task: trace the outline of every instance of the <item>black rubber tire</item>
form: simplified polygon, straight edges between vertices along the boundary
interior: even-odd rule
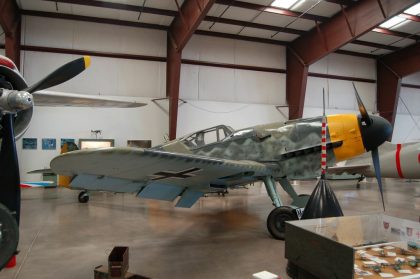
[[[267,219],[267,228],[270,233],[275,239],[284,240],[285,236],[285,221],[299,220],[295,210],[292,208],[288,206],[281,206],[283,207],[274,208],[276,209],[272,210]]]
[[[89,196],[87,192],[85,191],[83,191],[79,193],[78,198],[79,203],[87,203],[89,200]]]
[[[6,265],[17,250],[18,243],[19,239],[19,230],[15,218],[12,216],[7,208],[0,203],[0,271]]]

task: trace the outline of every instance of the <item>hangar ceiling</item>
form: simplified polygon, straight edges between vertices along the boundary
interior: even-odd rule
[[[309,31],[336,14],[341,12],[345,7],[357,4],[358,1],[346,0],[327,0],[323,1],[315,0],[274,0],[217,0],[197,29],[198,34],[228,37],[286,45]],[[122,1],[98,0],[16,0],[23,14],[53,17],[59,17],[63,14],[67,15],[82,16],[88,21],[94,21],[98,19],[109,19],[119,21],[141,23],[145,27],[166,30],[177,15],[179,7],[183,4],[184,0],[126,0]],[[385,22],[351,42],[341,47],[338,52],[375,57],[391,53],[413,44],[420,39],[420,4],[417,4],[399,15]],[[271,6],[277,3],[282,7]]]

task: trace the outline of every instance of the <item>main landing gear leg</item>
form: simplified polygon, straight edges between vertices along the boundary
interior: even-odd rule
[[[309,199],[309,195],[305,195],[305,194],[298,195],[292,186],[287,178],[281,178],[279,181],[279,182],[283,189],[292,199],[292,203],[291,205],[296,207],[299,208],[303,208],[306,206],[307,202]]]
[[[274,238],[278,239],[283,240],[285,236],[285,221],[294,220],[298,220],[295,210],[291,207],[287,206],[283,206],[279,195],[278,194],[274,178],[270,176],[271,177],[265,177],[263,180],[267,190],[267,192],[276,208],[272,210],[267,219],[267,227],[270,233]]]

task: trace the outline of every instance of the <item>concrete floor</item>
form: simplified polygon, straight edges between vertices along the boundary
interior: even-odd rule
[[[106,263],[107,257],[113,246],[130,246],[130,271],[136,273],[154,278],[252,278],[253,273],[266,270],[286,278],[284,252],[284,243],[270,237],[266,229],[265,221],[272,207],[264,188],[259,184],[248,189],[232,190],[226,197],[212,196],[201,199],[192,209],[175,209],[171,203],[138,199],[131,195],[98,193],[92,194],[90,204],[78,204],[77,199],[78,192],[63,189],[25,189],[22,194],[21,236],[16,268],[0,271],[0,279],[11,278],[63,278],[93,278],[93,267]],[[420,182],[387,179],[385,183],[386,213],[392,216],[418,221],[420,212]],[[345,215],[356,215],[382,212],[376,184],[370,179],[369,182],[362,182],[360,191],[356,189],[354,181],[345,181],[332,183]],[[310,193],[315,185],[313,181],[294,186],[299,193]],[[283,192],[283,199],[289,200]]]

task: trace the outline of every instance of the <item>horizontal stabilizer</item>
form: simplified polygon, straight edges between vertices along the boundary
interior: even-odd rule
[[[54,171],[53,170],[49,168],[50,169],[42,169],[34,170],[26,173],[29,174],[39,174],[50,173],[54,173]]]

